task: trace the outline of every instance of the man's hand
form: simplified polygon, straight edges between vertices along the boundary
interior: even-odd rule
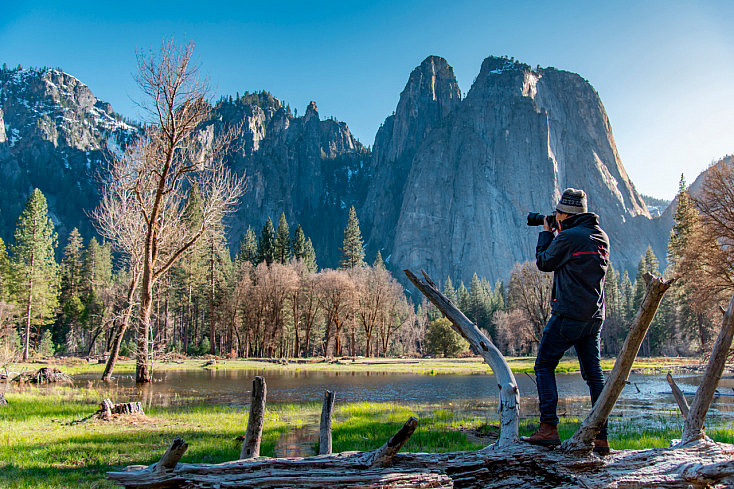
[[[554,231],[550,226],[548,223],[547,217],[548,216],[544,217],[544,225],[543,223],[544,229],[545,231],[552,232]]]

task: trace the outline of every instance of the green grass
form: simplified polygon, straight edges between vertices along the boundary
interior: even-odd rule
[[[0,488],[39,488],[66,487],[111,488],[116,486],[104,479],[104,472],[118,470],[130,464],[150,464],[157,461],[175,436],[182,436],[189,446],[182,462],[217,463],[238,459],[241,443],[234,439],[245,432],[248,415],[244,407],[209,405],[181,407],[154,407],[146,410],[147,417],[128,420],[101,421],[93,418],[81,423],[72,423],[95,412],[102,393],[93,390],[64,387],[40,390],[32,388],[6,394],[9,405],[0,408]],[[428,406],[412,407],[390,403],[361,403],[335,405],[333,432],[333,452],[374,449],[380,446],[396,432],[411,415],[419,419],[418,428],[402,450],[414,452],[439,452],[478,449],[492,442],[490,438],[479,439],[467,433],[496,431],[496,419],[467,414],[464,409],[439,408]],[[610,444],[615,449],[637,449],[668,446],[669,440],[679,438],[682,422],[678,413],[672,413],[646,417],[644,423],[634,420],[612,419],[610,423]],[[295,427],[318,423],[320,403],[278,404],[268,404],[261,450],[261,455],[274,456],[277,439]],[[709,436],[720,442],[734,443],[734,428],[712,421],[707,423]],[[570,437],[579,425],[581,419],[564,417],[558,427],[562,440]],[[529,435],[537,427],[538,419],[522,419],[520,429],[522,435]],[[312,438],[316,454],[318,434]]]
[[[358,358],[354,360],[341,360],[337,363],[326,362],[321,359],[308,359],[297,361],[292,359],[282,364],[250,359],[218,360],[218,364],[205,368],[218,369],[237,369],[284,372],[312,371],[317,372],[380,372],[425,375],[469,374],[482,374],[490,372],[489,368],[480,357],[463,358],[411,359],[389,358]],[[91,364],[78,359],[55,358],[50,360],[50,364],[30,363],[13,365],[12,370],[18,371],[23,370],[32,371],[44,366],[55,366],[70,375],[79,374],[102,374],[105,364]],[[670,366],[696,363],[699,359],[675,357],[658,357],[656,358],[638,358],[635,362],[634,368],[650,371]],[[205,359],[188,359],[180,363],[154,363],[154,370],[200,369],[205,364]],[[507,357],[508,364],[514,373],[533,373],[535,357]],[[556,369],[556,373],[570,373],[579,371],[578,359],[568,356],[563,358]],[[135,372],[135,362],[131,360],[123,360],[116,363],[115,374],[131,374]],[[602,368],[609,371],[614,365],[614,358],[602,359]]]

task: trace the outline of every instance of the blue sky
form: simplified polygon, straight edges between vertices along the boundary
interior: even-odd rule
[[[691,182],[710,162],[734,151],[734,2],[726,1],[645,1],[590,2],[586,1],[500,2],[471,0],[427,1],[206,2],[166,1],[85,2],[5,1],[0,14],[0,61],[10,65],[60,67],[88,84],[98,98],[111,102],[115,110],[132,119],[141,117],[134,102],[142,98],[133,80],[136,50],[156,49],[166,36],[195,41],[203,71],[208,73],[216,96],[266,88],[302,113],[310,100],[316,100],[321,117],[333,116],[348,123],[353,133],[366,145],[372,145],[377,128],[394,109],[411,70],[429,55],[443,56],[454,68],[463,94],[468,91],[483,59],[490,55],[508,55],[532,65],[551,66],[579,73],[596,87],[610,117],[617,146],[628,173],[641,193],[669,199],[675,194],[681,172]]]

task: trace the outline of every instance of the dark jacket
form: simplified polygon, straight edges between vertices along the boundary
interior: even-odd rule
[[[569,217],[561,223],[562,231],[556,236],[551,232],[541,231],[536,249],[536,260],[539,271],[554,272],[552,299],[552,313],[578,320],[605,319],[604,291],[605,274],[608,267],[610,246],[608,237],[599,225],[597,215],[593,213],[584,213]]]

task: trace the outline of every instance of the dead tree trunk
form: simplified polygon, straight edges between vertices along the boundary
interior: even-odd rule
[[[682,445],[704,437],[704,421],[725,366],[728,353],[734,337],[734,294],[722,319],[722,327],[712,350],[703,379],[698,388],[685,421],[680,444]]]
[[[320,421],[320,433],[319,454],[323,455],[332,453],[332,415],[335,398],[334,392],[326,390],[325,393]]]
[[[644,277],[647,287],[642,303],[634,319],[627,337],[620,353],[600,395],[589,414],[572,437],[562,444],[561,448],[567,451],[580,451],[591,452],[593,440],[609,416],[626,382],[633,364],[646,333],[664,294],[672,284],[674,280],[663,281],[660,277],[653,277],[650,273],[646,273]]]
[[[671,372],[668,372],[666,379],[670,386],[673,395],[684,419],[688,416],[689,410],[689,406],[685,397],[673,378]]]
[[[260,447],[264,421],[266,398],[266,384],[263,377],[258,376],[253,379],[253,386],[250,410],[245,438],[240,455],[241,459],[253,458],[259,456]]]
[[[497,379],[499,391],[499,410],[501,421],[500,436],[494,447],[503,447],[518,442],[519,418],[519,391],[514,375],[502,354],[482,332],[448,299],[441,293],[427,274],[423,272],[425,280],[421,280],[409,270],[404,270],[405,274],[411,281],[451,322],[455,330],[470,343],[473,351],[483,357],[485,361],[491,368]]]

